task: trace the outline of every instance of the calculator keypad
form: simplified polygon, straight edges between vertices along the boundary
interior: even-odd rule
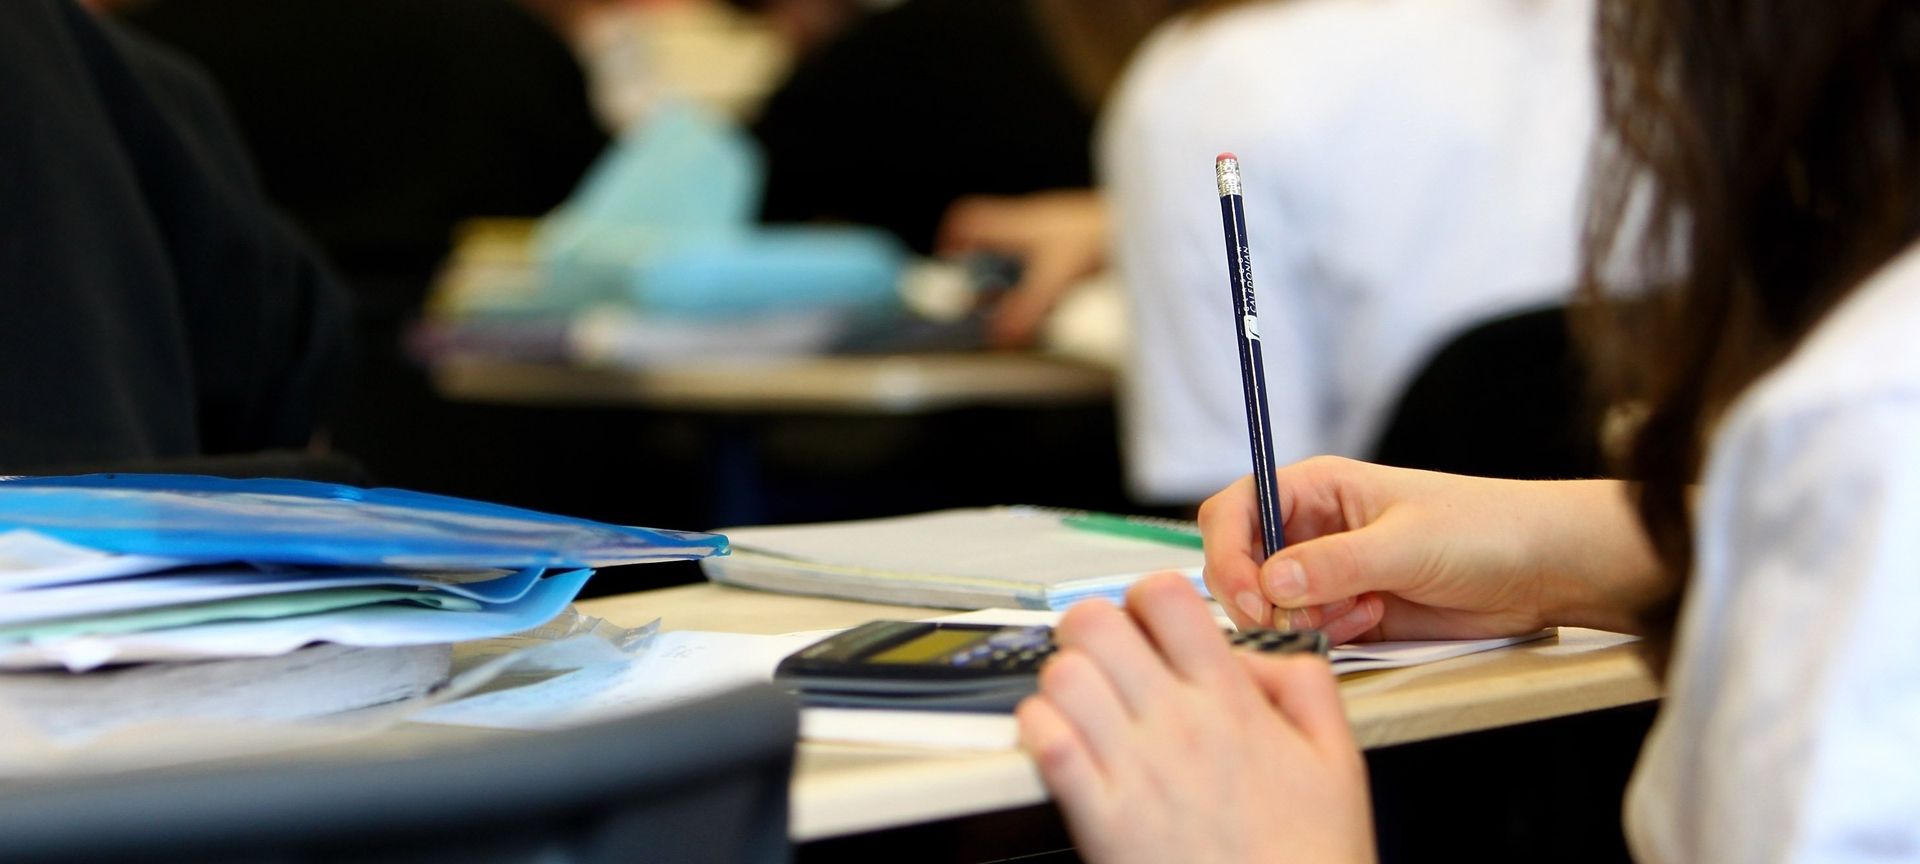
[[[1033,668],[1055,650],[1051,636],[1051,629],[1043,626],[1004,629],[966,650],[958,652],[948,658],[948,663],[954,667],[981,668],[1002,672],[1016,672]]]
[[[947,661],[954,667],[986,669],[998,672],[1015,673],[1033,670],[1057,650],[1049,627],[1032,627],[1005,630],[964,651],[952,655]],[[1286,650],[1306,651],[1325,654],[1324,639],[1319,633],[1257,629],[1224,633],[1232,648],[1267,653]]]

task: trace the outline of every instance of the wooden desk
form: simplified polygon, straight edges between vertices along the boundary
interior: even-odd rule
[[[1349,715],[1362,746],[1376,748],[1645,702],[1657,698],[1658,688],[1637,659],[1629,636],[1567,628],[1557,638],[1416,667],[1352,675],[1341,679]],[[791,833],[796,841],[809,841],[1020,807],[1045,801],[1047,796],[1030,761],[1018,751],[956,754],[894,748],[801,743],[793,789]],[[586,601],[579,605],[584,612],[630,627],[660,617],[664,628],[769,633],[851,626],[875,618],[920,618],[939,613],[933,610],[781,595],[703,584]]]
[[[716,360],[644,369],[595,368],[455,357],[439,364],[432,371],[435,388],[446,398],[469,402],[531,406],[578,405],[646,407],[651,409],[714,412],[786,412],[910,414],[964,407],[1011,407],[1098,403],[1111,398],[1114,377],[1110,369],[1040,354],[966,353]]]

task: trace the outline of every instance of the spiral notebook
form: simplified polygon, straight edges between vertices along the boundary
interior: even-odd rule
[[[721,529],[731,542],[731,556],[702,560],[703,570],[712,581],[760,589],[895,604],[967,609],[995,607],[1059,610],[1088,597],[1120,598],[1132,583],[1151,573],[1167,570],[1183,572],[1200,590],[1202,557],[1193,523],[1123,517],[1031,506],[1003,506],[942,511],[899,517],[827,523]]]

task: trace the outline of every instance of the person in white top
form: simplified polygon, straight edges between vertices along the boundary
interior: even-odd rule
[[[1127,482],[1136,499],[1155,504],[1195,503],[1247,471],[1246,423],[1212,169],[1214,154],[1229,149],[1241,156],[1250,247],[1266,361],[1274,453],[1285,462],[1318,454],[1368,456],[1406,385],[1445,341],[1483,320],[1565,301],[1576,284],[1581,211],[1578,195],[1595,123],[1591,0],[1279,0],[1187,14],[1166,23],[1137,51],[1102,115],[1096,160],[1113,232],[1114,264],[1131,303],[1134,326],[1121,402]]]
[[[1592,315],[1593,355],[1614,398],[1644,407],[1623,465],[1638,481],[1499,481],[1380,467],[1329,457],[1278,471],[1289,547],[1263,562],[1251,481],[1243,478],[1202,507],[1209,587],[1240,625],[1319,626],[1332,640],[1478,637],[1566,624],[1648,634],[1668,692],[1628,793],[1626,828],[1642,862],[1920,862],[1920,642],[1910,632],[1920,612],[1920,277],[1920,6],[1883,0],[1777,0],[1759,9],[1742,0],[1603,0],[1599,30],[1606,130],[1583,280],[1587,297],[1640,286],[1633,316]],[[1124,610],[1092,601],[1072,609],[1057,632],[1062,648],[1019,713],[1023,737],[1089,861],[1360,861],[1372,858],[1365,773],[1323,661],[1230,654],[1197,595],[1168,575],[1141,583]],[[1639,286],[1602,285],[1626,272],[1642,274]]]
[[[1825,319],[1781,367],[1757,383],[1731,408],[1714,439],[1698,513],[1698,546],[1667,680],[1669,692],[1629,793],[1628,820],[1637,855],[1648,861],[1920,860],[1920,640],[1912,632],[1920,610],[1920,354],[1912,344],[1920,329],[1920,246],[1884,269]]]

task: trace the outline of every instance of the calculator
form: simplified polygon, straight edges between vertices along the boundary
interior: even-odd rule
[[[786,657],[776,668],[773,680],[793,691],[809,706],[1005,712],[1036,689],[1038,669],[1055,650],[1052,627],[875,621],[836,634]],[[1326,655],[1326,637],[1318,631],[1257,629],[1223,634],[1235,648],[1274,653],[1309,652]]]

